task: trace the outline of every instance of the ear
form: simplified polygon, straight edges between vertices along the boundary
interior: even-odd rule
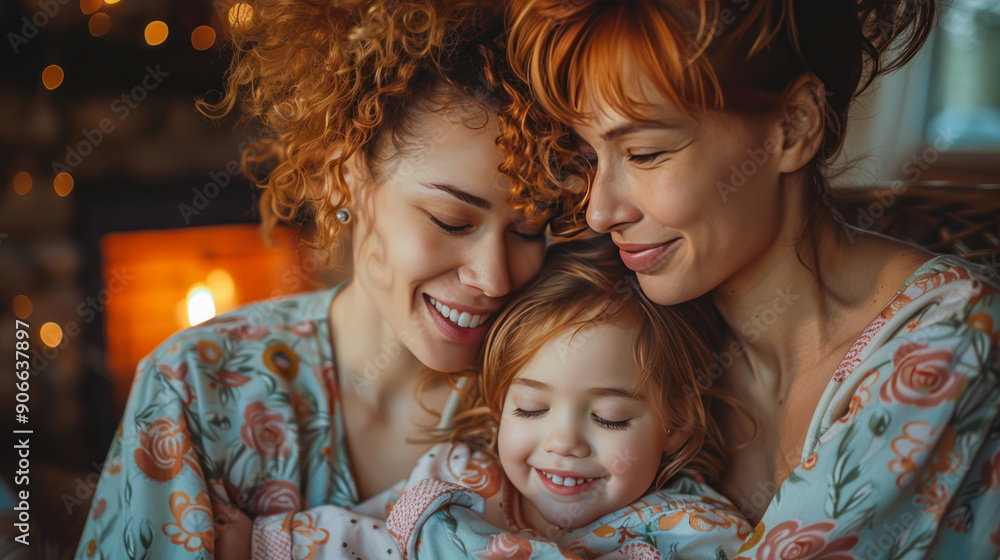
[[[824,84],[814,74],[806,73],[794,80],[787,86],[783,95],[782,114],[778,124],[781,141],[781,150],[779,162],[779,172],[791,173],[799,170],[811,161],[820,148],[824,136],[826,100]]]
[[[663,452],[668,455],[670,455],[674,453],[686,442],[690,435],[690,430],[684,430],[672,429],[667,432],[664,442],[665,442]]]

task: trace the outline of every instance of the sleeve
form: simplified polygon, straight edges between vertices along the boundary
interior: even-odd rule
[[[196,447],[202,433],[190,424],[181,403],[190,403],[194,396],[186,382],[182,385],[180,394],[170,383],[172,378],[160,374],[157,363],[147,358],[140,366],[122,420],[114,437],[93,498],[90,513],[76,555],[78,559],[212,558],[214,554],[214,503],[220,499],[206,480],[203,456]],[[177,369],[166,366],[175,379],[180,379]]]
[[[857,368],[864,377],[851,396],[849,408],[823,436],[821,443],[782,484],[758,526],[764,532],[744,545],[745,557],[768,558],[804,539],[813,540],[827,555],[852,550],[864,557],[919,558],[945,557],[996,558],[1000,549],[1000,417],[1000,365],[997,347],[1000,310],[995,289],[981,291],[948,292],[900,325]]]
[[[349,502],[354,489],[344,476],[337,459],[326,456],[334,434],[320,389],[300,385],[310,379],[307,372],[289,369],[305,352],[283,361],[273,359],[277,373],[264,371],[250,361],[280,351],[291,357],[296,345],[259,332],[259,344],[243,346],[221,358],[229,342],[202,330],[178,335],[140,363],[122,421],[113,441],[92,501],[90,512],[75,559],[212,559],[216,556],[215,537],[234,508],[258,519],[252,530],[264,531],[266,521],[287,517],[287,532],[300,540],[305,551],[317,548],[323,534],[330,538],[357,535],[352,542],[379,544],[384,557],[389,549],[399,555],[382,519],[364,516],[331,505],[303,509],[305,490],[310,487],[330,488],[313,493],[312,503],[321,503],[316,496],[334,496],[329,502]],[[372,515],[380,506],[384,516],[387,505],[366,503]],[[391,500],[391,492],[379,494],[381,501]],[[303,416],[299,411],[303,409],[315,411]]]
[[[443,559],[528,558],[537,560],[585,558],[651,560],[667,558],[713,559],[730,557],[752,530],[733,505],[706,487],[684,479],[667,490],[654,493],[627,507],[607,515],[554,541],[529,534],[500,530],[482,519],[483,499],[466,488],[446,482],[426,480],[405,493],[391,513],[388,524],[407,558]],[[705,494],[692,493],[691,489],[704,490]]]

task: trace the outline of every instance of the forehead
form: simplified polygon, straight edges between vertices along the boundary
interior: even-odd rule
[[[598,90],[591,90],[581,98],[581,110],[579,116],[572,124],[573,129],[586,139],[594,139],[624,125],[633,124],[652,127],[667,124],[673,126],[685,126],[695,123],[696,117],[691,111],[675,104],[659,91],[652,81],[640,74],[630,84],[624,85],[620,95],[610,97]]]
[[[629,391],[635,390],[640,376],[633,355],[633,349],[637,332],[635,328],[625,328],[609,323],[600,323],[581,330],[566,329],[542,346],[525,368],[518,373],[518,377],[528,378],[548,384],[555,392],[567,393],[592,387],[614,387]]]
[[[504,202],[509,182],[498,169],[504,158],[495,142],[500,133],[496,115],[470,104],[456,103],[440,107],[419,109],[414,114],[396,146],[383,156],[382,170],[385,178],[397,186],[401,186],[429,182],[456,185],[481,197]]]

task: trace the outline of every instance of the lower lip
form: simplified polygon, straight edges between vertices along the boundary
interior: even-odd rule
[[[676,239],[662,245],[636,252],[630,252],[620,249],[620,256],[626,267],[635,272],[640,273],[651,269],[659,264],[665,256],[672,253],[681,239]]]
[[[432,319],[440,332],[451,341],[462,344],[477,344],[482,342],[486,335],[489,323],[489,319],[484,324],[474,328],[461,327],[444,318],[437,310],[433,304],[428,300],[428,296],[424,295],[424,300]]]
[[[600,479],[595,479],[588,482],[571,487],[556,484],[546,477],[544,473],[538,469],[534,469],[544,486],[550,491],[556,494],[566,496],[575,495],[583,492],[594,486]]]

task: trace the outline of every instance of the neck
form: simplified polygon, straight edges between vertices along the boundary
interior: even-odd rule
[[[712,294],[713,300],[734,336],[742,345],[752,370],[762,383],[782,396],[797,373],[811,369],[802,366],[827,361],[855,336],[857,314],[851,312],[868,303],[878,288],[881,271],[878,267],[860,267],[851,259],[864,243],[847,237],[839,224],[825,214],[809,236],[801,238],[800,219],[784,225],[778,239],[769,249],[724,282]]]
[[[412,397],[427,368],[401,343],[395,332],[384,319],[371,298],[358,284],[352,282],[335,297],[331,306],[331,330],[335,352],[338,381],[343,391],[351,390],[374,411],[393,411],[399,399]]]

